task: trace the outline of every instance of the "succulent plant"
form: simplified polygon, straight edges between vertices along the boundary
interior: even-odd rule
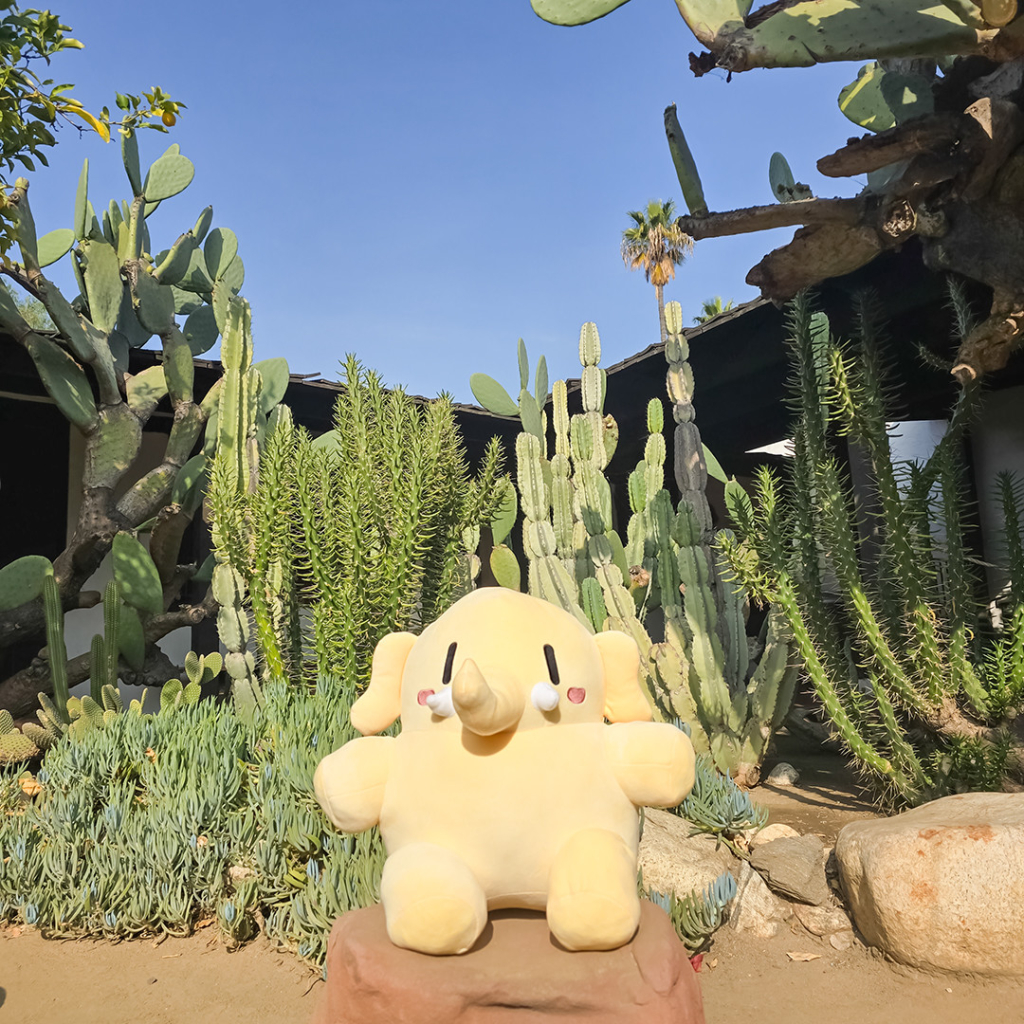
[[[674,472],[681,499],[675,509],[663,481],[666,456],[664,407],[660,398],[649,401],[644,456],[629,477],[630,518],[624,542],[612,527],[612,502],[606,471],[618,442],[618,426],[603,412],[606,377],[600,366],[600,339],[595,324],[584,324],[580,337],[582,411],[570,417],[565,381],[555,381],[551,393],[554,451],[548,456],[546,414],[528,388],[528,359],[520,342],[521,391],[518,404],[494,381],[478,373],[470,380],[479,401],[520,409],[523,431],[517,440],[517,486],[523,517],[523,548],[528,560],[527,585],[529,592],[558,604],[594,631],[617,628],[637,640],[655,713],[668,721],[678,717],[691,726],[697,750],[709,750],[717,767],[752,785],[768,743],[790,706],[797,670],[785,618],[770,612],[753,667],[746,632],[747,597],[724,573],[705,492],[708,462],[696,422],[692,400],[694,383],[679,303],[669,303],[665,308],[667,383],[674,424]],[[518,582],[507,547],[496,547],[491,565],[497,579]],[[661,609],[661,635],[652,635],[645,624],[649,611]]]
[[[27,556],[0,570],[0,645],[44,632],[42,579],[52,571],[62,609],[78,607],[81,588],[110,551],[122,603],[117,618],[105,621],[105,634],[118,642],[95,647],[95,672],[89,655],[66,665],[70,685],[93,675],[93,700],[98,706],[102,688],[129,674],[135,683],[147,680],[146,649],[168,631],[207,613],[207,603],[176,609],[172,607],[196,567],[178,565],[181,535],[203,500],[209,459],[219,441],[233,442],[229,417],[207,434],[209,443],[199,455],[191,454],[216,411],[223,383],[201,401],[194,393],[193,356],[209,350],[227,326],[227,311],[235,305],[245,275],[236,237],[229,229],[211,228],[212,208],[204,209],[193,227],[159,253],[151,243],[148,219],[157,206],[181,193],[193,179],[194,165],[173,145],[143,173],[135,133],[124,130],[121,140],[122,157],[131,192],[130,201],[95,208],[89,198],[89,164],[85,163],[79,180],[72,225],[37,239],[26,180],[20,178],[11,196],[22,262],[6,261],[3,273],[40,300],[57,330],[53,336],[30,329],[6,289],[0,295],[0,326],[26,349],[46,390],[66,418],[84,437],[85,461],[83,509],[70,545],[52,564],[37,556]],[[170,404],[173,420],[162,461],[121,494],[117,487],[139,457],[143,429],[162,400]],[[0,684],[0,703],[22,713],[29,711],[36,692],[54,687],[45,661],[38,661]],[[262,384],[261,422],[282,395],[288,379],[286,362],[277,358],[247,370],[250,391]],[[43,270],[69,254],[81,295],[70,303]],[[155,334],[162,349],[162,364],[129,374],[129,350],[145,345]],[[149,533],[148,549],[137,539],[140,532]],[[56,705],[63,709],[67,698],[56,694]]]
[[[867,298],[859,302],[856,346],[842,346],[832,338],[828,321],[804,295],[790,307],[790,346],[798,408],[791,487],[785,487],[766,469],[759,474],[754,498],[730,484],[725,494],[738,534],[727,541],[725,554],[737,577],[787,618],[810,679],[833,728],[886,803],[902,807],[967,788],[998,788],[1006,777],[1024,780],[1024,743],[1020,725],[1024,699],[1024,559],[1021,555],[1019,496],[1012,486],[1002,488],[1010,578],[1005,611],[998,625],[979,611],[974,565],[967,539],[969,522],[963,494],[962,443],[977,395],[973,386],[961,393],[945,436],[925,464],[901,467],[892,457],[878,323]],[[877,559],[870,563],[860,557],[860,519],[836,452],[833,425],[858,444],[869,462],[879,502]],[[964,297],[954,289],[953,299],[966,330],[969,325]],[[839,600],[826,602],[826,573]]]
[[[73,728],[46,752],[38,772],[16,774],[0,765],[0,921],[36,926],[54,935],[102,935],[116,938],[158,933],[185,935],[204,917],[214,917],[226,943],[232,947],[262,929],[309,960],[322,965],[330,926],[343,911],[376,902],[385,852],[375,831],[346,837],[331,829],[313,795],[312,775],[321,756],[353,737],[347,715],[338,713],[356,697],[354,684],[324,676],[312,691],[272,680],[263,687],[264,702],[244,721],[231,704],[182,702],[158,715],[97,713],[89,696],[81,699],[74,721],[92,721],[97,727]],[[178,698],[217,666],[192,655],[186,660],[189,682]],[[0,750],[10,717],[0,714]]]

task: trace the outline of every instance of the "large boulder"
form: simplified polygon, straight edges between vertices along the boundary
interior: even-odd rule
[[[462,956],[431,956],[393,946],[387,936],[383,911],[379,906],[347,913],[337,920],[329,939],[325,987],[315,1024],[505,1024],[517,1020],[539,1024],[548,1019],[559,1024],[705,1024],[696,974],[664,911],[644,900],[638,932],[626,946],[607,952],[567,952],[553,941],[543,915],[524,911],[496,911],[475,947]]]
[[[989,974],[1024,974],[1024,794],[975,793],[946,797],[891,818],[850,823],[841,830],[835,849],[841,879],[853,920],[864,939],[900,961],[918,967]]]
[[[645,888],[653,889],[666,894],[672,891],[681,898],[695,889],[702,890],[726,870],[735,870],[736,860],[726,846],[717,842],[714,837],[704,834],[691,835],[692,825],[677,814],[645,807],[643,829],[639,850],[639,865]]]

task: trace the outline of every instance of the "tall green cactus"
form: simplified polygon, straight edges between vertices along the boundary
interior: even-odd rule
[[[220,444],[233,452],[236,486],[245,492],[258,441],[289,380],[286,361],[274,358],[252,367],[251,340],[232,319],[231,338],[224,338],[225,377],[200,401],[194,392],[193,357],[209,350],[228,329],[245,273],[235,235],[227,228],[213,227],[210,206],[169,247],[156,253],[147,220],[157,207],[186,189],[195,173],[192,163],[173,145],[143,172],[135,133],[121,131],[122,158],[132,198],[95,208],[89,198],[88,160],[78,182],[72,225],[37,238],[24,178],[11,194],[23,262],[6,261],[1,271],[42,302],[57,331],[56,337],[37,333],[25,322],[6,289],[0,289],[0,327],[27,349],[42,383],[62,413],[84,437],[85,465],[81,511],[70,544],[52,565],[63,609],[79,607],[82,587],[111,549],[123,602],[117,623],[107,622],[106,633],[119,629],[120,670],[113,647],[96,645],[93,701],[103,692],[95,679],[121,677],[128,683],[161,683],[154,643],[175,627],[194,624],[211,613],[212,601],[177,606],[184,585],[197,574],[196,566],[178,564],[183,532],[201,506],[213,454]],[[43,633],[42,561],[29,555],[0,570],[0,647]],[[22,714],[32,709],[37,691],[53,687],[44,663],[39,660],[0,683],[0,705]],[[140,455],[143,431],[161,402],[170,405],[171,428],[160,463],[125,486]],[[69,254],[81,295],[69,303],[42,269]],[[155,334],[162,349],[162,363],[132,375],[128,371],[129,349],[145,346]],[[88,655],[67,665],[71,686],[92,672]],[[206,428],[206,442],[200,454],[192,455]],[[148,547],[139,543],[135,534],[149,533]],[[231,412],[218,418],[221,405]]]
[[[728,539],[724,551],[733,570],[761,599],[775,601],[793,631],[808,674],[837,734],[876,784],[882,798],[895,805],[914,804],[962,788],[997,788],[1007,773],[1024,778],[1024,740],[1018,715],[1024,706],[1024,602],[1019,573],[1010,587],[1010,609],[999,629],[978,612],[977,586],[964,536],[961,451],[976,392],[973,387],[962,393],[946,434],[927,463],[907,469],[893,462],[882,379],[878,332],[868,303],[861,303],[857,348],[842,347],[830,338],[827,320],[802,297],[791,306],[791,348],[799,407],[792,486],[783,490],[771,472],[761,472],[754,501],[733,485],[726,496],[740,539]],[[869,457],[880,508],[875,530],[881,539],[873,569],[859,553],[859,519],[832,432],[824,429],[830,417]],[[1004,488],[1003,497],[1011,564],[1021,548],[1018,494]],[[828,576],[838,584],[839,603],[826,606],[822,582]],[[932,541],[935,524],[942,526],[942,543]]]
[[[664,411],[660,398],[649,402],[644,457],[629,476],[630,519],[624,544],[612,525],[611,492],[605,472],[617,445],[618,427],[603,411],[606,378],[599,366],[600,340],[594,324],[584,324],[580,338],[582,412],[569,416],[565,382],[556,381],[551,392],[555,451],[549,456],[531,409],[543,402],[543,396],[518,403],[524,429],[517,442],[517,483],[524,517],[523,547],[529,561],[528,586],[530,592],[562,606],[595,631],[611,628],[631,634],[638,643],[654,710],[663,719],[679,718],[691,726],[697,748],[709,750],[717,766],[747,784],[755,783],[771,736],[789,708],[796,676],[784,620],[770,613],[756,664],[752,664],[745,630],[746,598],[723,572],[705,492],[708,469],[692,403],[693,381],[679,303],[666,306],[668,387],[675,427],[675,476],[681,499],[676,509],[664,484]],[[478,373],[470,380],[476,397],[489,408],[509,397],[497,383]],[[499,561],[507,560],[506,550],[494,550]]]

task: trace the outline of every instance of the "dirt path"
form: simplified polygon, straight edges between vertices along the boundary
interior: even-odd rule
[[[308,1024],[324,986],[290,956],[259,940],[232,954],[202,932],[188,939],[166,941],[155,948],[152,939],[118,944],[46,941],[31,931],[14,938],[0,931],[0,1022],[39,1024]],[[785,933],[767,942],[737,936],[722,929],[700,973],[707,1024],[913,1024],[1022,1024],[1024,1020],[1024,981],[935,977],[893,966],[861,946],[839,953],[810,935]],[[790,961],[787,952],[820,953],[820,959],[808,962]]]

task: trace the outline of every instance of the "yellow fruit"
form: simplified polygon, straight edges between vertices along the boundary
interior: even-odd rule
[[[176,122],[176,117],[174,113],[170,111],[164,111],[161,118],[164,125],[168,127],[174,126]]]

